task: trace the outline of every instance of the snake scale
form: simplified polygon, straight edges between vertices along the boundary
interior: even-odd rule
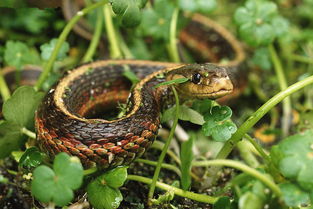
[[[37,134],[37,141],[40,148],[52,157],[61,152],[66,152],[72,155],[79,157],[85,168],[96,166],[103,168],[110,168],[131,163],[137,157],[142,155],[152,143],[156,137],[160,126],[160,111],[167,105],[171,104],[171,88],[167,86],[155,87],[158,83],[178,78],[188,78],[187,82],[174,85],[177,90],[183,97],[216,99],[240,88],[242,80],[239,73],[245,56],[239,42],[224,28],[206,17],[196,14],[180,34],[180,44],[190,50],[197,57],[197,61],[202,62],[225,63],[223,64],[183,64],[134,60],[109,60],[97,61],[80,66],[68,72],[47,94],[37,111],[35,118],[35,123]],[[127,102],[126,114],[119,118],[111,120],[98,117],[104,112],[110,112],[117,104]],[[130,91],[131,83],[122,73],[126,71],[131,71],[141,80]]]

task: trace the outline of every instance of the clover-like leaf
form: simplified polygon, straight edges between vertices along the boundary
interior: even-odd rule
[[[211,111],[211,113],[204,114],[204,118],[205,122],[202,126],[202,130],[206,136],[212,136],[212,138],[216,141],[224,141],[228,140],[231,136],[237,129],[236,125],[228,119],[231,117],[232,113],[231,109],[229,107],[225,106],[214,106]]]
[[[46,43],[40,46],[41,54],[41,58],[46,61],[49,60],[58,40],[59,39],[54,38],[48,43]],[[66,42],[64,42],[61,47],[59,51],[57,56],[57,60],[61,61],[62,60],[66,57],[68,52],[70,48],[68,43]]]
[[[39,58],[36,53],[29,49],[27,45],[25,43],[17,41],[7,41],[5,46],[4,57],[5,62],[10,66],[13,66],[17,68],[17,69],[21,69],[23,65],[30,64],[34,64],[38,63]]]
[[[69,203],[73,199],[74,195],[72,190],[79,188],[82,183],[83,175],[83,169],[81,163],[77,157],[71,157],[64,153],[60,153],[55,158],[53,166],[54,170],[44,165],[39,166],[35,169],[33,174],[34,178],[31,185],[31,190],[33,195],[39,200],[46,203],[49,202],[53,202],[59,206],[63,206]]]
[[[313,137],[312,139],[313,131],[308,129],[306,132],[288,137],[282,141],[277,145],[273,146],[271,150],[271,156],[275,165],[284,176],[289,179],[296,182],[300,185],[302,189],[309,191],[313,191],[313,170],[311,169],[313,166]]]
[[[37,147],[32,147],[30,148],[29,148],[24,152],[19,161],[19,166],[24,167],[30,168],[32,167],[36,167],[41,164],[41,163],[43,159],[43,153],[40,152]]]
[[[122,17],[122,22],[125,26],[132,27],[139,25],[139,24],[141,20],[141,14],[140,9],[144,7],[147,1],[148,0],[111,0],[112,9],[114,12],[116,14]]]
[[[154,1],[154,6],[153,8],[149,8],[143,11],[143,15],[142,22],[140,26],[141,32],[142,30],[143,35],[147,36],[151,36],[158,39],[168,40],[169,36],[170,21],[174,10],[174,6],[171,1],[161,0],[158,0]]]
[[[118,207],[120,203],[123,199],[122,195],[118,188],[119,187],[123,185],[127,177],[127,168],[125,167],[118,167],[98,177],[88,185],[87,190],[88,198],[93,207],[97,209],[113,209],[118,208]]]
[[[7,121],[6,121],[0,124],[0,159],[9,156],[11,152],[20,149],[20,148],[23,144],[26,138],[21,132],[21,127],[13,122]]]
[[[297,185],[289,183],[282,183],[284,184],[280,184],[279,186],[282,192],[282,196],[284,201],[287,206],[292,207],[299,207],[304,204],[308,204],[310,199],[309,194],[301,189]]]
[[[268,45],[268,44],[272,43],[275,38],[280,36],[286,32],[288,28],[288,22],[282,17],[278,14],[276,5],[274,2],[257,0],[248,0],[244,7],[239,7],[236,11],[234,17],[235,21],[239,26],[239,31],[240,35],[249,45],[254,46]]]
[[[44,95],[44,94],[40,92],[36,92],[32,87],[28,86],[22,86],[17,89],[16,89],[11,98],[6,101],[3,106],[3,114],[6,120],[14,123],[20,126],[21,127],[25,127],[29,129],[33,129],[35,110],[36,110]]]

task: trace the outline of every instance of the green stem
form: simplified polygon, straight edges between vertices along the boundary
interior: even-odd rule
[[[91,42],[87,51],[82,60],[82,62],[86,62],[91,61],[94,54],[96,50],[101,37],[102,28],[102,24],[103,25],[101,12],[98,9],[97,13],[97,17],[94,34],[92,38]]]
[[[214,197],[206,195],[193,193],[194,192],[185,191],[181,189],[159,182],[155,182],[157,187],[166,191],[173,191],[175,195],[188,198],[196,201],[210,204],[214,204],[218,199],[218,197]],[[140,176],[134,175],[128,175],[126,179],[136,181],[152,185],[152,180],[148,178]]]
[[[279,85],[281,90],[285,90],[288,86],[285,75],[284,74],[284,70],[283,70],[281,62],[273,45],[269,45],[269,50],[274,66],[275,71],[278,79]],[[283,132],[283,136],[287,136],[288,135],[289,127],[289,120],[292,112],[291,101],[290,97],[285,98],[282,103],[283,107],[282,127]]]
[[[115,59],[122,58],[122,54],[120,50],[119,45],[115,31],[112,18],[110,7],[107,3],[106,5],[104,5],[103,9],[105,20],[105,25],[109,43],[110,45],[110,54],[111,58]]]
[[[134,56],[130,50],[125,42],[125,41],[123,37],[119,31],[117,29],[116,33],[118,40],[120,44],[120,46],[122,53],[123,54],[125,59],[134,59]]]
[[[162,163],[161,166],[163,168],[170,170],[174,172],[179,176],[181,176],[181,174],[180,170],[176,167],[170,164],[164,163]],[[157,162],[144,159],[139,158],[139,159],[134,160],[137,162],[139,162],[153,166],[157,166]]]
[[[254,146],[254,147],[264,159],[267,163],[270,163],[271,159],[270,158],[264,151],[262,147],[251,137],[247,134],[246,133],[244,137]]]
[[[259,166],[259,162],[258,161],[251,151],[251,145],[245,140],[241,140],[237,145],[237,147],[240,153],[240,155],[245,162],[250,166],[254,168],[257,168]]]
[[[173,120],[173,124],[168,138],[166,142],[159,158],[158,161],[150,187],[148,195],[148,199],[150,200],[153,198],[154,192],[156,185],[157,179],[158,179],[161,168],[162,163],[164,159],[168,149],[171,141],[174,135],[175,131],[175,129],[178,123],[179,105],[179,101],[177,93],[174,87],[172,87],[172,91],[174,92],[176,106],[175,111],[175,116]]]
[[[178,63],[180,62],[180,60],[177,47],[177,40],[176,35],[177,25],[179,10],[179,8],[175,8],[175,9],[172,16],[170,26],[170,36],[169,45],[169,53],[172,61]]]
[[[94,173],[98,170],[97,167],[93,167],[88,169],[87,169],[83,171],[83,174],[84,176],[89,175]]]
[[[281,192],[279,187],[266,175],[260,172],[255,169],[248,166],[244,164],[234,160],[230,160],[224,159],[222,160],[202,161],[197,161],[192,163],[192,165],[197,167],[208,166],[226,166],[230,167],[235,168],[244,172],[256,178],[262,182],[270,188],[278,197],[281,196]]]
[[[163,145],[165,144],[159,141],[157,139],[151,146],[150,148],[154,148],[162,151],[163,150],[165,145]],[[167,150],[167,154],[178,164],[179,164],[180,166],[181,162],[178,156],[171,150]]]
[[[24,127],[22,128],[21,129],[21,133],[22,133],[33,139],[36,139],[36,134],[33,132]]]
[[[299,55],[293,54],[287,57],[289,58],[296,61],[305,63],[309,64],[313,64],[313,59],[309,57]]]
[[[39,90],[46,79],[48,77],[51,70],[55,61],[59,51],[62,45],[66,39],[71,30],[80,18],[87,14],[91,11],[107,3],[107,0],[103,0],[99,2],[85,8],[77,13],[67,24],[60,35],[57,41],[55,48],[54,48],[50,57],[47,63],[44,67],[43,71],[40,76],[35,86],[35,89]]]
[[[0,70],[0,92],[3,99],[3,101],[5,101],[9,99],[11,95],[10,96],[10,91],[3,76],[3,74]]]
[[[266,113],[285,98],[295,92],[313,83],[313,76],[311,76],[298,82],[290,86],[286,89],[280,92],[274,96],[270,99],[264,104],[245,121],[240,127],[224,145],[222,149],[220,151],[217,156],[218,159],[224,159],[227,157],[234,147],[238,142]]]

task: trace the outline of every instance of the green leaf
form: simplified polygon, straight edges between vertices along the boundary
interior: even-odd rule
[[[141,15],[140,8],[143,8],[145,5],[147,1],[148,0],[111,0],[112,9],[114,12],[116,14],[122,18],[122,22],[124,26],[130,27],[134,27],[138,25],[141,21]]]
[[[124,65],[124,67],[123,76],[124,76],[129,79],[132,83],[134,85],[140,81],[140,80],[134,72],[130,70],[129,66],[128,65]]]
[[[95,180],[88,184],[87,189],[88,200],[95,209],[114,209],[119,207],[120,203],[123,199],[121,192],[118,189],[109,187],[102,182],[100,178],[95,179]]]
[[[213,11],[217,8],[217,5],[216,0],[192,0],[194,1],[186,0],[179,0],[178,3],[179,7],[183,10],[194,12],[201,12],[207,14]]]
[[[313,137],[312,139],[313,131],[308,129],[306,132],[288,137],[282,141],[277,145],[273,146],[271,150],[271,156],[274,163],[281,173],[282,175],[291,180],[296,182],[300,185],[303,190],[309,191],[313,190],[313,170],[311,169],[313,166]]]
[[[5,62],[10,66],[16,67],[17,69],[21,69],[23,65],[30,64],[34,64],[38,63],[39,58],[36,55],[32,50],[30,50],[26,44],[22,42],[16,41],[7,41],[5,46],[4,57]]]
[[[9,181],[7,178],[0,174],[0,184],[7,184]]]
[[[140,28],[143,35],[153,37],[157,39],[168,40],[169,36],[169,31],[171,19],[174,10],[174,6],[171,1],[161,0],[155,0],[154,2],[154,6],[153,8],[149,8],[143,11],[142,18],[142,23],[140,24]]]
[[[40,152],[37,147],[31,147],[26,150],[22,156],[19,161],[19,166],[24,167],[30,168],[31,167],[36,167],[41,164],[41,163],[43,159],[43,153]]]
[[[158,84],[153,87],[156,88],[157,88],[161,86],[164,86],[176,84],[187,82],[189,79],[190,78],[177,78],[179,79],[175,79],[163,82]]]
[[[140,24],[142,16],[142,15],[138,6],[134,5],[133,5],[128,6],[128,7],[123,15],[122,22],[124,26],[129,27],[134,27]]]
[[[55,174],[52,169],[44,165],[43,165],[36,168],[33,173],[34,178],[32,182],[31,189],[32,193],[36,198],[42,202],[48,202],[52,200],[53,199],[53,195],[55,192],[55,181],[54,183]]]
[[[262,199],[255,194],[251,192],[246,192],[246,193],[241,196],[240,195],[239,204],[239,209],[262,209],[264,207]]]
[[[44,95],[44,94],[40,92],[36,92],[32,87],[28,86],[21,86],[13,93],[12,97],[5,102],[3,106],[3,114],[6,120],[12,122],[13,122],[21,127],[25,127],[28,129],[33,129],[35,110],[36,110]]]
[[[204,115],[211,111],[213,105],[213,101],[209,99],[205,99],[201,100],[194,100],[193,104],[192,105],[192,109],[193,109],[203,115]]]
[[[231,209],[230,198],[225,196],[226,197],[223,197],[219,198],[217,202],[215,204],[214,202],[213,209]]]
[[[19,150],[24,143],[24,142],[26,138],[25,136],[21,134],[21,127],[13,122],[6,121],[0,124],[0,159],[4,158],[8,156],[9,156],[12,151]]]
[[[282,192],[283,199],[286,205],[290,207],[299,207],[304,204],[309,204],[310,199],[309,194],[302,190],[297,186],[293,184],[289,183],[282,183],[284,184],[280,184],[279,186]]]
[[[49,60],[58,40],[58,39],[55,38],[49,41],[51,42],[47,43],[46,43],[40,46],[41,54],[41,58],[46,61]],[[64,59],[67,55],[68,52],[70,48],[68,43],[66,42],[64,42],[61,47],[57,56],[57,60],[60,61]]]
[[[102,176],[105,181],[107,185],[113,188],[118,188],[122,186],[126,180],[127,178],[127,167],[118,167],[116,168],[111,170],[107,172]]]
[[[188,190],[191,184],[191,177],[190,173],[191,169],[191,163],[193,159],[193,154],[192,149],[193,145],[194,137],[192,134],[188,140],[188,141],[183,142],[181,146],[181,151],[180,155],[181,163],[181,174],[182,172],[181,179],[181,185],[183,190]]]
[[[73,199],[74,195],[72,190],[79,188],[82,183],[83,175],[83,169],[77,157],[70,157],[65,153],[59,153],[55,158],[53,166],[54,170],[44,165],[39,166],[35,169],[33,174],[34,178],[31,185],[31,190],[33,195],[39,200],[45,203],[49,202],[53,202],[59,206],[65,206]]]
[[[55,172],[58,177],[60,184],[65,185],[71,189],[78,189],[82,183],[83,175],[83,168],[78,158],[73,156],[70,157],[70,156],[65,153],[59,153],[55,158],[53,168]]]
[[[178,115],[178,119],[186,121],[188,121],[195,124],[202,125],[204,122],[203,117],[201,114],[194,110],[190,108],[185,105],[180,105],[179,113]],[[175,112],[176,106],[174,106],[170,108],[164,111],[164,112],[161,119],[162,122],[167,122],[173,119],[173,117],[175,114]]]
[[[268,49],[265,47],[261,48],[259,48],[254,51],[254,54],[252,60],[253,63],[258,66],[265,70],[268,70],[272,68],[271,60]]]
[[[276,4],[273,2],[258,0],[250,0],[246,2],[245,7],[239,7],[236,11],[234,17],[236,23],[239,27],[239,32],[241,37],[250,45],[255,47],[260,46],[265,46],[273,42],[274,39],[284,34],[288,31],[288,22],[278,14]]]
[[[211,111],[211,113],[207,113],[204,117],[205,122],[202,127],[202,129],[203,133],[207,136],[212,136],[215,141],[225,141],[229,139],[233,133],[235,133],[237,129],[236,125],[232,122],[228,120],[231,116],[232,112],[230,108],[226,106],[214,106]]]

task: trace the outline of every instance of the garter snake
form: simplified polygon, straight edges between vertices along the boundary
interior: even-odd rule
[[[212,62],[221,64],[183,64],[134,60],[105,60],[85,64],[70,71],[49,91],[37,111],[35,119],[37,134],[37,141],[40,148],[52,157],[60,152],[66,152],[72,155],[79,157],[85,168],[96,166],[103,168],[110,168],[131,163],[137,157],[143,154],[147,148],[151,145],[157,134],[160,124],[159,114],[163,107],[169,103],[171,92],[170,88],[166,86],[154,88],[158,83],[178,78],[188,78],[186,82],[174,85],[178,92],[185,97],[198,98],[208,98],[215,99],[237,90],[244,79],[240,79],[240,75],[237,73],[245,56],[239,43],[226,29],[207,18],[200,15],[194,15],[192,20],[180,34],[180,43],[191,50],[199,62]],[[127,102],[127,112],[123,117],[111,120],[102,119],[97,116],[102,113],[109,111],[119,103]],[[131,83],[123,75],[124,70],[129,70],[136,74],[140,80],[130,93]]]

